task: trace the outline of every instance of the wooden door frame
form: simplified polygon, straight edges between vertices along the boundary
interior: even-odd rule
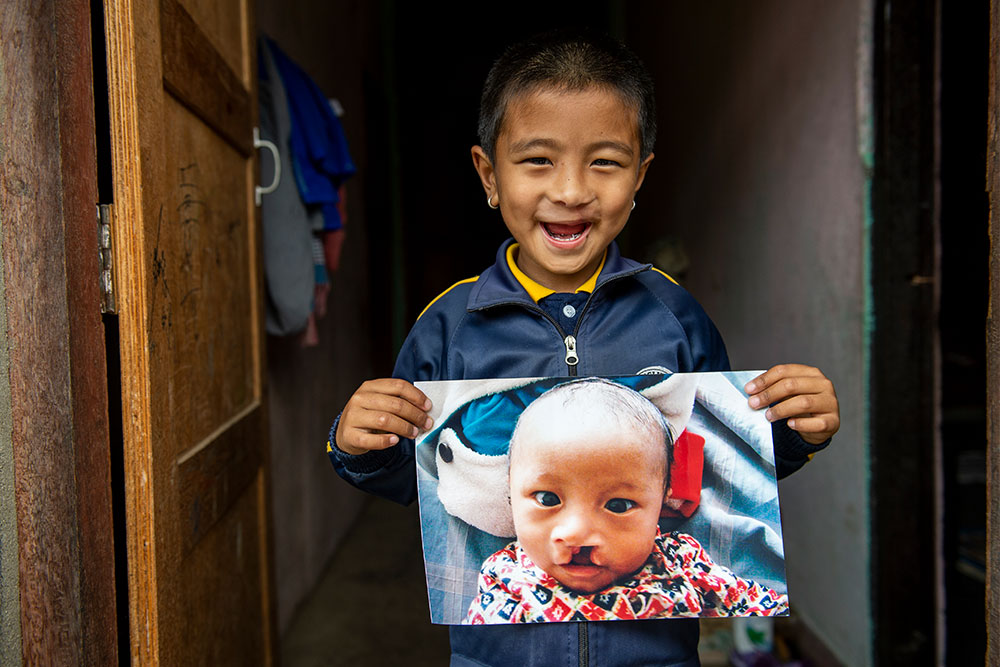
[[[873,84],[876,140],[871,189],[871,224],[869,232],[869,308],[872,319],[869,336],[868,383],[870,395],[868,434],[870,467],[872,640],[874,664],[932,665],[938,662],[937,605],[929,597],[937,588],[936,540],[936,460],[938,382],[936,309],[938,196],[937,178],[938,152],[938,0],[918,0],[903,3],[880,0],[874,3]]]
[[[988,234],[990,239],[989,272],[990,289],[987,322],[987,519],[986,564],[986,612],[987,646],[986,665],[1000,664],[1000,513],[995,508],[1000,499],[1000,410],[996,409],[1000,397],[1000,319],[997,315],[1000,311],[1000,229],[996,217],[1000,211],[1000,116],[1000,1],[991,0],[990,15],[989,96],[989,126],[987,158],[987,189],[990,211]]]
[[[21,656],[26,664],[118,664],[117,648],[106,363],[98,284],[97,187],[90,5],[89,0],[13,0],[0,6],[0,68],[0,160],[0,215],[10,392],[9,424],[14,466],[19,572]]]

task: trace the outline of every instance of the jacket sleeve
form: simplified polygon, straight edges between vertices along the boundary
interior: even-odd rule
[[[789,427],[786,419],[772,423],[772,430],[777,478],[781,479],[793,473],[806,464],[813,454],[820,451],[830,444],[831,438],[817,445],[810,444],[803,439],[800,434]]]
[[[798,432],[789,427],[786,420],[780,420],[772,424],[772,431],[777,479],[786,477],[805,465],[813,454],[825,448],[831,441],[830,439],[818,445],[813,445],[805,441]],[[692,342],[692,355],[696,364],[695,371],[731,371],[729,359],[723,340],[717,329],[705,313],[699,307],[695,313],[703,317],[705,321],[686,325],[700,331],[701,335],[695,336],[689,335]]]
[[[342,478],[357,488],[404,505],[412,503],[417,497],[416,476],[414,452],[415,444],[412,439],[404,438],[395,446],[382,450],[374,450],[357,456],[346,453],[337,447],[335,438],[340,419],[339,414],[330,430],[327,446],[327,452],[336,471]],[[442,373],[444,348],[441,342],[442,336],[434,334],[434,319],[429,313],[427,318],[421,318],[411,331],[398,354],[393,376],[410,382],[439,379]]]

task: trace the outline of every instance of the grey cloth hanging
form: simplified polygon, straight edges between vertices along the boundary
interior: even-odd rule
[[[266,325],[268,334],[283,335],[297,333],[305,328],[313,308],[315,273],[312,251],[313,230],[323,226],[322,215],[318,210],[310,212],[302,201],[295,180],[290,142],[291,122],[286,93],[266,39],[258,39],[261,75],[259,84],[260,136],[275,143],[279,149],[283,178],[274,192],[264,197],[261,207],[263,252],[267,298]],[[270,159],[262,158],[261,163],[261,183],[270,182],[275,167]]]

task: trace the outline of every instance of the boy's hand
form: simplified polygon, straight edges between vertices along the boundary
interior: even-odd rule
[[[821,444],[837,432],[840,424],[839,405],[832,382],[817,368],[796,364],[776,365],[746,384],[744,389],[749,395],[749,405],[755,409],[770,406],[764,414],[770,423],[788,417],[788,426],[799,433],[803,439],[812,444]]]
[[[396,445],[401,437],[415,438],[421,430],[429,430],[433,423],[427,412],[431,407],[431,401],[413,385],[405,380],[388,378],[365,381],[352,396],[341,415],[336,434],[336,447],[349,454],[359,455],[371,450],[384,449]]]

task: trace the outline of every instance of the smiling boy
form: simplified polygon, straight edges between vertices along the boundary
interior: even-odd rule
[[[492,67],[484,86],[480,112],[480,145],[471,150],[490,207],[498,208],[513,238],[500,247],[494,265],[475,278],[460,282],[433,301],[415,323],[398,356],[392,378],[370,380],[359,387],[333,425],[327,450],[339,475],[358,487],[405,504],[416,498],[413,440],[420,430],[431,428],[429,399],[412,385],[413,381],[502,377],[592,376],[729,370],[729,362],[721,336],[695,299],[663,273],[621,256],[613,239],[625,225],[653,154],[655,115],[651,78],[633,53],[610,38],[578,33],[553,33],[510,47]],[[533,624],[529,626],[451,627],[452,665],[533,664],[697,664],[697,621],[675,620],[668,623]],[[816,368],[797,365],[778,365],[747,384],[751,408],[765,408],[773,426],[778,476],[795,471],[839,429],[838,403],[831,382]],[[485,553],[469,573],[473,585]],[[461,589],[453,597],[468,602]]]
[[[641,158],[634,120],[630,114],[623,114],[621,99],[615,94],[595,87],[577,91],[542,88],[529,96],[518,97],[509,104],[504,132],[497,139],[492,160],[482,146],[472,148],[473,161],[492,207],[498,204],[505,223],[520,247],[514,259],[517,266],[536,282],[556,292],[573,292],[597,271],[607,248],[625,225],[653,154]]]
[[[480,571],[477,595],[466,614],[465,624],[510,623],[579,620],[629,620],[688,616],[775,615],[787,612],[787,596],[762,587],[713,562],[695,538],[682,533],[660,534],[658,524],[663,503],[669,496],[673,444],[667,420],[653,404],[635,390],[607,380],[592,378],[559,384],[531,403],[521,414],[510,441],[509,462],[510,499],[517,540],[487,558]]]

